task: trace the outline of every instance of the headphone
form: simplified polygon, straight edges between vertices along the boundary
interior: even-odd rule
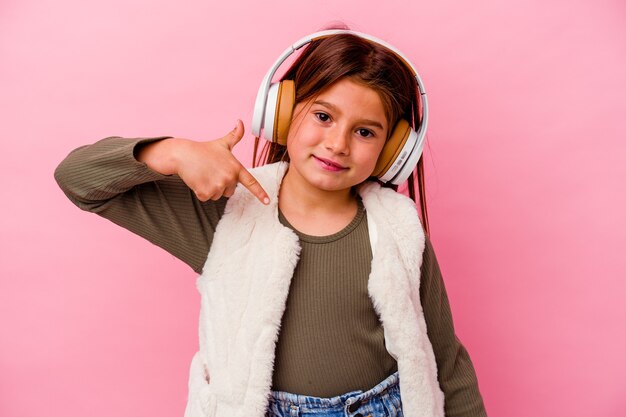
[[[270,69],[264,78],[258,92],[253,113],[252,130],[254,135],[285,146],[295,103],[295,85],[293,80],[288,80],[272,83],[272,78],[281,64],[297,50],[315,40],[339,34],[349,34],[357,36],[387,48],[400,59],[416,78],[422,105],[422,119],[416,132],[406,120],[402,119],[396,124],[390,137],[385,144],[372,174],[383,182],[390,182],[396,185],[403,183],[411,174],[418,162],[423,150],[428,119],[428,107],[426,93],[421,79],[415,68],[403,54],[395,48],[384,41],[363,33],[346,30],[327,30],[311,34],[299,40],[285,50]]]

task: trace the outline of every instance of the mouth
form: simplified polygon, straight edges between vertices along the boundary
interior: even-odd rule
[[[315,160],[324,168],[333,171],[337,171],[346,169],[348,168],[338,163],[331,160],[319,157],[315,156],[317,155],[312,155]]]

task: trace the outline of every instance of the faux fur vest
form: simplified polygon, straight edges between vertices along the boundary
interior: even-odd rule
[[[229,200],[214,235],[213,242],[202,273],[196,281],[201,296],[199,347],[191,362],[188,401],[184,417],[265,417],[271,387],[275,347],[293,273],[299,258],[300,247],[297,235],[278,221],[278,192],[288,164],[278,163],[252,169],[252,173],[269,195],[271,202],[265,207],[246,189],[240,186]],[[384,328],[386,349],[397,359],[404,416],[409,417],[444,417],[443,394],[438,384],[435,357],[428,337],[419,294],[420,272],[425,238],[414,203],[406,197],[369,181],[359,187],[359,192],[366,210],[373,256],[368,286],[368,292]]]

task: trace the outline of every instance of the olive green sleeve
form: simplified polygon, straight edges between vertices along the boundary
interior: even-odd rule
[[[56,169],[54,175],[57,182],[70,201],[83,210],[98,214],[161,247],[190,266],[195,272],[200,272],[205,262],[215,229],[224,209],[226,198],[215,201],[201,202],[177,175],[168,176],[160,174],[135,158],[136,150],[144,144],[168,138],[164,137],[130,139],[117,137],[108,137],[93,144],[80,147],[71,152]]]
[[[427,332],[435,354],[438,370],[438,378],[440,386],[445,395],[445,417],[484,417],[486,414],[475,371],[469,355],[467,351],[455,333],[449,302],[437,260],[430,240],[427,237],[421,270],[420,295],[427,326]]]

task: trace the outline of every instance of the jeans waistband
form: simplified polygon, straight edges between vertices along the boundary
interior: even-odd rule
[[[353,391],[333,397],[327,398],[316,397],[280,391],[271,391],[271,399],[281,405],[295,405],[310,408],[329,408],[342,407],[347,404],[358,402],[363,402],[368,399],[373,397],[378,396],[386,391],[399,385],[399,373],[396,371],[374,387],[366,391],[359,390]]]

